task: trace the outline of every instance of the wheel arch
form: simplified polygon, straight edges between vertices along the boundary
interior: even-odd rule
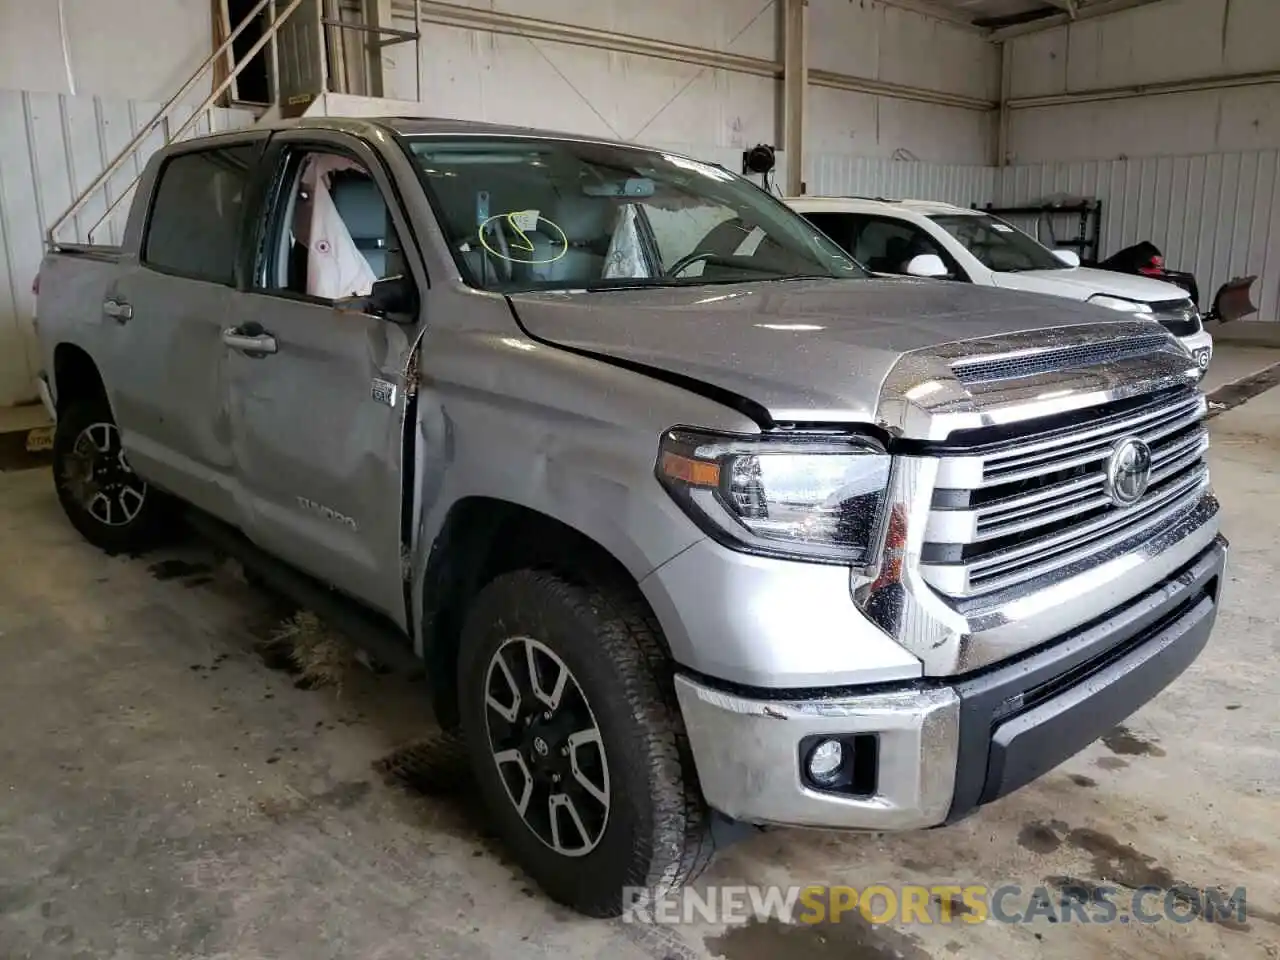
[[[458,714],[455,677],[463,624],[472,599],[483,587],[502,574],[521,569],[545,569],[577,584],[630,591],[657,624],[657,619],[639,587],[637,577],[607,547],[569,523],[522,504],[486,496],[468,496],[452,505],[431,549],[423,579],[422,598],[423,655],[437,718],[445,729],[457,726]]]
[[[61,414],[74,402],[85,399],[98,399],[110,406],[110,400],[98,365],[84,348],[68,341],[57,344],[53,353],[53,389],[57,412]]]

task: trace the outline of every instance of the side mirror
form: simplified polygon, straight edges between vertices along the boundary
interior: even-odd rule
[[[414,322],[418,306],[416,288],[411,277],[404,275],[397,275],[375,281],[368,295],[346,298],[336,301],[335,306],[339,311],[368,314],[386,318],[398,322]]]
[[[1052,251],[1057,259],[1068,267],[1073,268],[1077,268],[1081,266],[1081,260],[1078,254],[1074,251],[1062,249],[1056,249]]]
[[[912,276],[924,278],[943,278],[948,276],[950,272],[941,258],[935,254],[921,254],[912,258],[907,265],[906,273]]]

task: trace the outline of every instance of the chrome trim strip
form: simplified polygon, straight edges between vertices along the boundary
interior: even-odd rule
[[[992,540],[1063,522],[1074,516],[1111,505],[1110,498],[1101,493],[1105,481],[1101,471],[1030,492],[987,503],[972,509],[934,509],[930,516],[925,538],[930,543],[969,544]],[[1209,446],[1207,430],[1202,428],[1172,445],[1154,450],[1154,467],[1150,482],[1153,487],[1201,459]],[[1121,518],[1114,510],[1109,516]]]
[[[967,599],[946,597],[926,579],[919,559],[928,512],[919,510],[917,492],[931,489],[929,481],[936,468],[936,460],[905,457],[896,462],[889,497],[891,515],[885,553],[878,570],[856,572],[850,580],[856,604],[869,619],[921,661],[925,676],[944,676],[977,669],[1054,639],[1082,624],[1095,619],[1162,582],[1212,544],[1219,532],[1219,504],[1211,492],[1166,506],[1157,516],[1108,538],[1104,547],[1083,550],[1073,562],[1024,582]]]
[[[1118,419],[1105,420],[1091,428],[1040,440],[1030,437],[1026,446],[1033,447],[1036,454],[1047,453],[1061,447],[1078,447],[1109,439],[1117,435],[1128,435],[1150,430],[1155,425],[1163,426],[1170,420],[1185,418],[1186,422],[1193,422],[1203,416],[1207,409],[1207,401],[1203,395],[1194,394],[1173,407],[1162,406]],[[1007,450],[995,451],[983,457],[987,463],[999,464],[1026,453],[1026,447],[1020,446]]]
[[[1188,498],[1200,495],[1209,488],[1208,474],[1199,474],[1179,483],[1164,497],[1132,508],[1122,515],[1111,514],[1061,535],[1037,542],[1015,553],[999,554],[964,565],[922,565],[922,575],[934,588],[950,596],[961,598],[988,593],[1049,575],[1095,556],[1116,544],[1160,525],[1186,506]],[[1050,546],[1062,547],[1054,555],[1032,563],[1018,564],[1027,554],[1037,552]],[[1124,523],[1102,538],[1088,539],[1089,534],[1118,524]]]
[[[1206,408],[1201,403],[1193,413],[1179,412],[1176,418],[1163,418],[1156,425],[1145,428],[1108,430],[1104,435],[1075,445],[1068,451],[1051,451],[1037,448],[1032,451],[1022,448],[1023,456],[1016,460],[999,462],[998,458],[1007,454],[995,454],[983,458],[984,469],[982,487],[990,487],[1022,480],[1104,459],[1109,455],[1114,441],[1126,436],[1139,436],[1150,445],[1202,419]],[[1072,454],[1067,460],[1052,459],[1064,452]],[[1015,469],[1025,465],[1024,469]]]
[[[1139,357],[1005,381],[963,384],[955,376],[950,365],[962,359],[1006,356],[1085,344],[1102,339],[1151,336],[1153,323],[1144,319],[1089,323],[951,343],[904,354],[882,383],[876,421],[893,435],[933,441],[946,440],[954,431],[1017,423],[1046,416],[1079,410],[1175,387],[1195,386],[1201,377],[1197,364],[1172,334],[1164,333],[1165,347]]]

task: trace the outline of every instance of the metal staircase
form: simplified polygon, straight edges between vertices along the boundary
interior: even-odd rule
[[[414,27],[412,31],[342,19],[337,0],[259,0],[221,44],[141,127],[128,143],[48,228],[45,242],[50,248],[64,242],[93,242],[96,233],[129,205],[123,202],[132,195],[141,177],[141,172],[112,197],[108,186],[126,165],[157,147],[155,131],[161,131],[163,144],[191,137],[202,120],[213,128],[213,116],[246,68],[267,49],[266,66],[271,99],[265,110],[258,104],[253,112],[259,122],[307,114],[316,109],[328,113],[330,94],[366,98],[369,64],[387,45],[414,42],[416,99],[421,99],[420,53],[421,25],[418,3],[414,2]],[[106,190],[106,209],[86,231],[80,231],[80,212]],[[354,52],[363,52],[359,66],[365,78],[360,91],[349,90],[349,57]],[[261,29],[260,37],[238,58],[233,45],[247,30]],[[197,107],[175,126],[172,121],[185,112],[187,101],[197,89],[209,89]],[[69,224],[77,233],[66,236]],[[349,38],[364,39],[363,43],[351,43]],[[217,76],[225,64],[225,75]]]

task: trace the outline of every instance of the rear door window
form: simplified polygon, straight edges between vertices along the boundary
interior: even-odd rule
[[[857,236],[852,253],[855,259],[873,272],[889,274],[906,274],[909,262],[918,255],[933,254],[942,259],[948,270],[948,279],[968,280],[967,276],[953,257],[931,236],[910,222],[886,218],[867,217]]]
[[[802,211],[802,216],[825,234],[847,252],[854,256],[854,235],[858,222],[853,214],[845,212],[825,211]]]
[[[256,145],[244,144],[179,154],[168,160],[161,170],[145,239],[143,260],[147,265],[168,273],[230,285],[234,284],[238,241],[252,168],[258,149]]]

